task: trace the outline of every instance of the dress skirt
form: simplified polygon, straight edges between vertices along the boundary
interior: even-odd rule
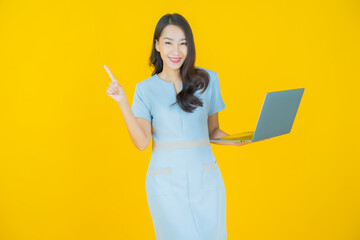
[[[146,188],[147,200],[153,223],[157,240],[224,240],[227,238],[226,223],[226,205],[225,188],[222,176],[217,162],[213,154],[208,137],[207,138],[176,142],[163,142],[159,143],[153,142],[153,149],[146,177]]]

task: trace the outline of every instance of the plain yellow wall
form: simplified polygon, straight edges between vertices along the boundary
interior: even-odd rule
[[[193,30],[197,56],[195,65],[216,71],[220,77],[221,91],[226,107],[219,115],[221,129],[230,134],[254,129],[266,92],[304,87],[305,91],[291,133],[283,136],[241,147],[212,145],[225,182],[227,201],[227,228],[229,240],[360,240],[360,183],[358,82],[360,78],[360,7],[358,1],[299,1],[148,1],[140,2],[102,1],[0,1],[0,102],[1,106],[0,197],[0,240],[142,239],[156,240],[146,198],[145,180],[152,147],[140,152],[132,145],[119,106],[105,93],[110,79],[102,65],[107,65],[123,87],[131,104],[136,83],[150,77],[152,69],[147,66],[155,25],[165,13],[180,13],[188,20]]]

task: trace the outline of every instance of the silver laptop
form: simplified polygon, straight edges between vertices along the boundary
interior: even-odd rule
[[[255,130],[231,135],[215,139],[210,140],[210,142],[254,142],[290,133],[301,100],[304,92],[304,88],[298,88],[300,89],[284,90],[285,91],[270,92],[266,94],[261,111]]]

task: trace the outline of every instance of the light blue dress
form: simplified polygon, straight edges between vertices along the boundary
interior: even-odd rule
[[[152,219],[157,240],[223,240],[227,239],[226,222],[226,202],[224,181],[210,145],[207,120],[208,116],[224,109],[225,105],[221,96],[219,79],[216,72],[205,68],[197,67],[203,69],[209,73],[210,77],[209,87],[202,94],[200,89],[194,94],[203,100],[203,107],[198,106],[193,113],[188,113],[182,110],[177,104],[170,106],[176,99],[176,91],[173,83],[164,81],[156,74],[142,81],[137,83],[131,109],[136,117],[147,119],[152,123],[152,153],[146,176],[146,191],[148,204]]]

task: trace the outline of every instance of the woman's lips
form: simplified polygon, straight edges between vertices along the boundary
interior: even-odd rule
[[[176,63],[180,62],[181,58],[169,58],[171,62]]]

